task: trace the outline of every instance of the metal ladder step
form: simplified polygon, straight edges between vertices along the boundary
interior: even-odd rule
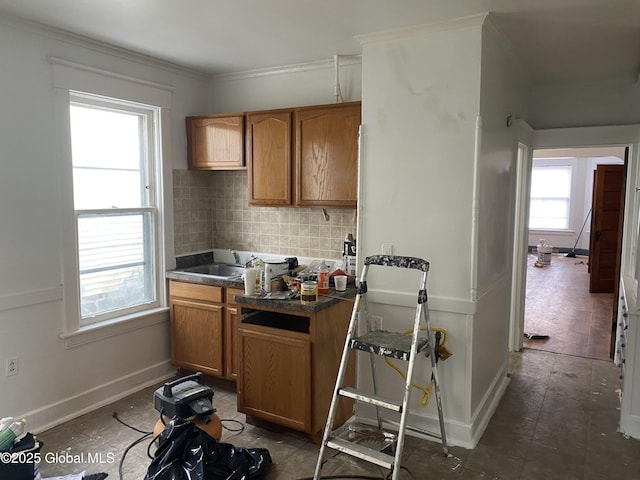
[[[402,402],[390,400],[378,395],[366,393],[362,393],[354,388],[348,387],[341,387],[338,392],[339,395],[350,398],[387,409],[398,412],[402,412]]]
[[[382,330],[376,330],[350,340],[350,348],[359,350],[374,354],[408,361],[410,356],[411,344],[412,339],[411,335],[406,335],[402,333]],[[428,336],[426,331],[421,331],[418,335],[417,353],[427,351],[427,356],[430,352],[430,348]]]
[[[327,441],[326,446],[338,451],[364,460],[368,462],[373,463],[387,469],[392,469],[394,464],[394,456],[367,447],[362,445],[339,438],[332,438]]]

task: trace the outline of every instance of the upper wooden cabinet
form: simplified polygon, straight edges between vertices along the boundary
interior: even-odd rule
[[[249,205],[292,205],[292,157],[291,153],[292,137],[292,110],[276,110],[272,111],[248,113],[246,117],[247,129],[246,144],[248,171]]]
[[[245,168],[244,155],[244,114],[225,114],[223,115],[215,115],[192,117],[186,117],[186,125],[188,148],[188,163],[189,169],[202,170],[232,170]]]
[[[246,118],[247,129],[246,140],[246,149],[248,170],[249,204],[258,205],[355,207],[357,191],[358,132],[361,119],[361,102],[347,103],[247,113]]]
[[[358,103],[338,104],[326,106],[296,109],[294,116],[296,145],[295,152],[295,205],[300,206],[319,206],[356,207],[357,196],[358,156],[358,136],[361,119],[361,105]]]

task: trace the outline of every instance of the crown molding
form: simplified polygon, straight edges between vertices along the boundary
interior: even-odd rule
[[[386,43],[403,39],[419,34],[455,30],[466,28],[482,26],[486,18],[490,14],[486,13],[427,24],[418,25],[396,29],[377,32],[369,34],[358,35],[354,38],[363,45],[379,43]]]
[[[167,61],[122,47],[117,46],[81,35],[5,13],[0,11],[0,25],[4,25],[17,28],[28,32],[65,43],[95,51],[104,54],[145,65],[151,67],[200,79],[211,79],[210,73]]]
[[[212,78],[213,81],[233,81],[261,77],[288,74],[327,69],[334,69],[335,65],[333,58],[324,60],[273,67],[250,70],[232,73],[215,75]],[[340,67],[350,66],[362,64],[362,57],[359,55],[338,55],[340,64]]]
[[[48,56],[47,59],[52,65],[59,65],[81,71],[98,74],[104,76],[134,83],[163,90],[174,91],[175,87],[163,84],[116,73],[95,67],[85,65],[54,56]]]

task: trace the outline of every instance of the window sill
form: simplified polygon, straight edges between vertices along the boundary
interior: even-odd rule
[[[124,334],[128,332],[166,322],[169,320],[169,308],[163,307],[149,310],[142,312],[81,327],[77,330],[72,332],[64,332],[59,335],[60,339],[64,340],[65,348],[69,349],[108,338]]]
[[[532,234],[536,234],[559,235],[571,235],[575,234],[575,230],[571,229],[565,229],[567,230],[559,229],[529,229],[529,233]]]

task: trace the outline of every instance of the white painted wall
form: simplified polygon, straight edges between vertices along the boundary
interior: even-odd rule
[[[66,323],[62,299],[73,295],[64,286],[63,227],[72,211],[64,177],[69,174],[61,157],[55,132],[60,120],[55,115],[51,64],[46,59],[53,56],[116,73],[174,87],[168,129],[170,136],[163,160],[168,164],[185,164],[186,146],[184,116],[198,111],[208,94],[208,78],[94,43],[89,43],[48,30],[40,30],[14,20],[0,17],[0,62],[3,69],[0,102],[0,323],[0,364],[4,373],[5,357],[19,356],[19,374],[9,378],[0,373],[0,416],[26,416],[31,429],[36,431],[135,390],[148,383],[156,381],[175,371],[169,364],[167,313],[163,322],[69,349],[58,336]],[[173,256],[172,248],[167,253],[168,258]]]
[[[482,430],[489,418],[482,412],[493,411],[505,385],[508,366],[508,348],[509,316],[513,254],[516,182],[517,172],[517,132],[513,124],[507,125],[508,118],[527,118],[526,101],[527,80],[517,68],[508,46],[488,19],[483,25],[480,91],[480,114],[482,126],[479,144],[479,154],[476,160],[476,194],[472,211],[477,211],[477,248],[473,260],[477,265],[476,289],[477,303],[472,326],[472,369],[471,412],[473,428]]]
[[[431,261],[429,305],[435,325],[448,329],[452,357],[440,366],[448,434],[459,445],[474,446],[506,386],[506,345],[510,284],[515,152],[514,134],[505,125],[507,113],[525,115],[523,88],[511,70],[510,58],[493,31],[483,30],[481,18],[475,20],[405,32],[396,38],[365,37],[363,51],[363,122],[365,130],[362,154],[360,220],[360,256],[380,253],[382,243],[394,244],[396,253],[422,257]],[[378,291],[371,280],[373,307],[382,314],[386,329],[404,330],[412,298],[415,309],[415,297],[401,294],[416,288],[394,276],[392,286]],[[435,414],[433,406],[425,410],[412,409],[413,423],[433,429]],[[397,380],[393,371],[383,371],[383,383],[390,392]],[[363,380],[367,369],[360,369]]]
[[[211,85],[209,113],[224,113],[272,109],[336,103],[334,95],[335,76],[334,59],[314,63],[271,70],[265,70],[215,77]],[[361,61],[359,57],[340,57],[338,66],[340,91],[345,102],[361,100]]]
[[[396,38],[370,36],[363,41],[363,122],[365,130],[362,152],[359,255],[379,254],[382,243],[394,244],[396,253],[422,257],[431,261],[429,305],[435,325],[445,327],[450,333],[448,348],[455,354],[440,366],[446,417],[451,440],[465,446],[474,446],[494,410],[507,382],[507,344],[513,235],[516,151],[515,131],[506,126],[506,116],[526,117],[526,84],[496,31],[480,19],[468,20],[398,34]],[[391,286],[376,288],[373,279],[369,286],[374,302],[372,309],[383,317],[385,328],[402,331],[406,327],[411,304],[415,309],[415,296],[402,294],[416,287],[394,275]],[[413,423],[433,430],[435,414],[432,406],[426,410],[412,409]],[[391,393],[398,388],[394,372],[383,370],[383,388]],[[366,380],[366,368],[360,368],[360,379]]]
[[[640,84],[634,78],[613,81],[542,86],[532,89],[529,98],[529,107],[530,111],[529,122],[534,129],[545,129],[569,127],[619,125],[640,124],[640,110],[636,107],[640,102]],[[579,145],[565,145],[569,146],[581,146]]]

